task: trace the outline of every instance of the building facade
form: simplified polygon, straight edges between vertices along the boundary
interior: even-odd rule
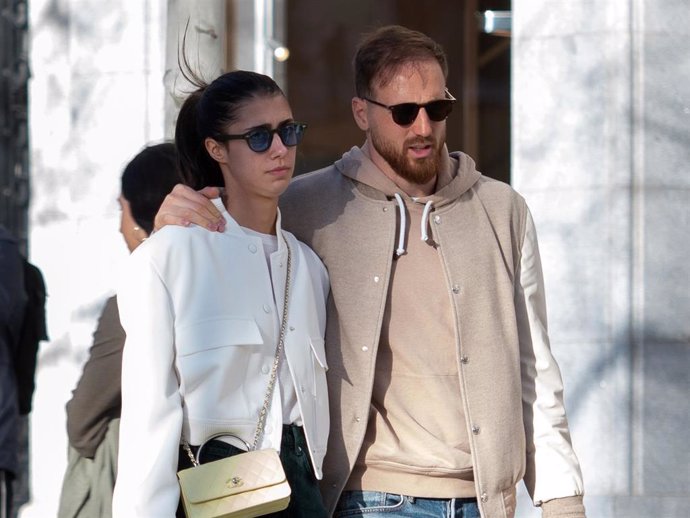
[[[27,234],[32,261],[42,268],[48,285],[50,342],[42,348],[32,420],[32,498],[22,517],[54,516],[66,459],[64,406],[78,377],[102,303],[113,290],[126,250],[119,234],[118,198],[121,167],[146,144],[170,138],[179,101],[189,88],[176,72],[182,34],[187,30],[187,54],[207,78],[232,68],[248,68],[272,74],[286,90],[296,115],[310,124],[309,135],[299,152],[300,172],[325,164],[364,139],[350,117],[352,52],[361,32],[380,24],[399,23],[424,31],[445,45],[451,62],[449,86],[460,102],[448,125],[449,145],[476,156],[481,170],[511,183],[527,198],[537,224],[545,273],[553,350],[562,367],[574,444],[583,466],[589,515],[596,518],[685,517],[690,506],[690,454],[684,443],[690,423],[690,313],[688,252],[690,133],[690,54],[685,51],[690,11],[683,0],[592,0],[428,1],[202,0],[159,0],[99,2],[92,0],[32,0],[29,4],[31,78],[29,120],[32,193]],[[481,35],[475,12],[492,9],[512,11],[511,37]],[[519,518],[540,516],[523,493],[519,507]],[[276,61],[274,52],[281,46],[290,50],[288,61]]]

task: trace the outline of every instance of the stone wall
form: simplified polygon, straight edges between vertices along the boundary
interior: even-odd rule
[[[31,502],[22,511],[23,518],[55,516],[66,460],[65,404],[79,376],[103,302],[113,292],[122,261],[128,253],[119,230],[119,180],[124,164],[148,143],[164,139],[164,89],[166,6],[165,0],[148,0],[143,2],[80,0],[33,0],[29,3],[31,34],[30,130],[32,193],[30,212],[30,259],[43,270],[48,292],[47,314],[50,342],[41,344],[34,407],[31,417]]]
[[[688,228],[690,209],[688,162],[690,158],[690,54],[686,53],[690,13],[686,2],[654,0],[549,0],[542,2],[515,0],[513,4],[512,176],[514,185],[527,199],[537,224],[547,287],[552,345],[562,368],[574,445],[582,463],[589,516],[604,518],[656,516],[663,518],[685,517],[690,503],[690,452],[684,445],[690,423],[690,273]],[[539,516],[523,495],[519,517]]]

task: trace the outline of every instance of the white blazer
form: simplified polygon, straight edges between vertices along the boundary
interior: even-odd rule
[[[192,444],[200,444],[213,433],[233,431],[251,444],[270,376],[282,318],[287,259],[284,235],[292,252],[290,297],[284,359],[289,367],[316,476],[320,479],[330,425],[325,372],[327,368],[324,349],[325,305],[329,287],[326,269],[313,251],[281,228],[278,214],[278,250],[270,256],[270,276],[260,237],[248,236],[218,202],[227,222],[225,233],[210,232],[199,227],[166,226],[131,253],[118,293],[119,314],[127,336],[123,354],[122,381],[122,404],[118,472],[113,503],[114,518],[173,517],[178,504],[179,490],[176,474],[181,433]],[[280,449],[283,419],[279,388],[275,389],[260,448]]]

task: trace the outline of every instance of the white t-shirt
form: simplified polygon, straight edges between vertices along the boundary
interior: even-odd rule
[[[278,373],[280,394],[284,424],[293,424],[301,426],[302,422],[297,399],[296,390],[292,381],[288,364],[285,360],[285,354],[283,353]],[[241,229],[249,235],[259,237],[262,241],[265,258],[268,266],[269,276],[271,275],[270,260],[270,255],[278,250],[278,241],[276,235],[261,233],[245,227]],[[276,301],[278,325],[280,328],[283,310],[283,301]]]

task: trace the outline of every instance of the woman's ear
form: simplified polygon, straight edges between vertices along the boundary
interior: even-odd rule
[[[205,147],[207,151],[212,158],[219,163],[227,163],[227,151],[226,147],[214,139],[207,137],[204,141]]]

